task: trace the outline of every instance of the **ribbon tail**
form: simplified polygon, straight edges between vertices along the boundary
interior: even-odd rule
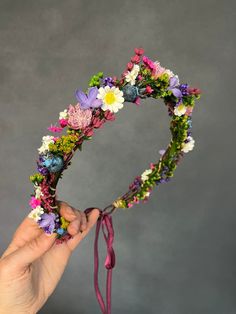
[[[112,268],[107,270],[107,276],[106,291],[107,307],[107,314],[111,314],[111,295],[112,279]]]
[[[97,299],[99,303],[101,310],[103,314],[107,314],[104,301],[101,293],[99,288],[98,279],[99,260],[98,255],[98,244],[99,232],[101,223],[101,219],[100,218],[97,220],[96,231],[94,246],[94,285]]]
[[[95,237],[94,246],[94,285],[97,299],[103,314],[111,314],[111,297],[112,275],[112,270],[115,265],[115,254],[112,246],[114,238],[114,233],[112,221],[112,217],[105,213],[105,214],[101,212],[101,216],[97,220]],[[101,224],[102,224],[102,229],[107,248],[107,253],[104,265],[107,270],[106,285],[106,307],[99,287],[98,278],[99,264],[98,243]],[[85,211],[86,214],[88,214],[92,208],[87,208]],[[107,236],[105,230],[105,226],[107,230]]]

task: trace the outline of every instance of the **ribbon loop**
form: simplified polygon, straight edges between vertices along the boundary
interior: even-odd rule
[[[94,285],[97,299],[99,303],[101,310],[103,314],[111,314],[111,295],[112,273],[112,269],[114,268],[116,260],[114,250],[112,246],[114,239],[114,231],[113,227],[112,218],[110,214],[106,213],[99,209],[100,215],[97,221],[95,238],[94,245]],[[107,270],[106,293],[106,307],[102,295],[99,288],[98,279],[99,258],[98,253],[98,242],[100,227],[102,224],[102,229],[107,248],[107,253],[104,265]],[[94,209],[92,208],[87,208],[84,212],[87,214]]]
[[[115,254],[112,246],[114,238],[114,233],[112,221],[112,217],[107,214],[104,214],[102,217],[102,227],[105,240],[107,244],[107,254],[104,265],[107,268],[105,269],[110,269],[114,268],[115,264]],[[105,233],[105,229],[104,231],[105,226],[107,230],[107,236]]]

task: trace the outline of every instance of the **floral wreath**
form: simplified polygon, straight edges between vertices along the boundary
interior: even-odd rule
[[[159,61],[154,61],[145,55],[143,48],[134,48],[135,54],[128,63],[120,79],[116,77],[104,77],[102,71],[92,76],[86,93],[81,90],[75,92],[77,102],[74,106],[70,104],[64,111],[60,111],[58,125],[51,125],[48,130],[57,134],[66,129],[66,134],[59,136],[49,135],[43,136],[41,146],[38,150],[37,168],[38,172],[29,177],[34,186],[34,190],[29,203],[32,209],[28,216],[34,219],[46,233],[57,233],[56,244],[61,243],[73,237],[67,231],[68,222],[59,213],[56,198],[56,188],[58,181],[62,176],[63,171],[71,164],[71,159],[78,148],[81,152],[83,142],[92,138],[95,129],[99,129],[108,121],[114,121],[119,110],[123,108],[125,101],[140,106],[140,100],[150,97],[163,100],[168,110],[168,114],[171,118],[170,127],[172,138],[167,148],[159,150],[160,158],[158,162],[154,163],[140,175],[135,177],[134,181],[130,184],[128,192],[119,197],[100,212],[107,218],[116,208],[129,208],[141,201],[146,203],[155,185],[168,182],[173,175],[174,171],[184,154],[192,150],[195,142],[192,136],[192,112],[195,104],[195,100],[200,98],[201,91],[186,84],[180,84],[179,78],[172,71],[161,66]],[[114,252],[110,251],[110,259],[106,264],[107,269],[114,267]],[[112,236],[112,223],[110,219],[110,231],[109,235]],[[101,308],[105,314],[104,305],[100,303]],[[108,244],[109,239],[103,234]],[[91,208],[87,208],[87,214]]]
[[[149,97],[163,99],[168,109],[168,113],[171,118],[170,127],[172,138],[167,150],[160,150],[161,157],[157,163],[150,163],[150,168],[146,170],[129,185],[129,191],[117,199],[110,205],[105,208],[113,210],[117,208],[128,208],[141,201],[147,201],[154,186],[169,181],[182,155],[193,149],[195,140],[191,137],[192,119],[192,113],[195,103],[195,98],[200,98],[200,89],[192,88],[185,84],[180,84],[178,76],[168,69],[163,68],[158,61],[153,61],[144,54],[143,48],[135,48],[135,54],[127,65],[120,80],[116,77],[103,77],[102,71],[91,77],[87,94],[80,90],[76,90],[77,105],[71,105],[59,114],[59,126],[51,125],[48,130],[55,133],[61,133],[65,128],[67,135],[57,136],[49,135],[43,136],[37,163],[38,172],[29,177],[35,188],[34,194],[31,194],[30,205],[32,209],[29,216],[35,220],[46,233],[56,232],[60,241],[68,239],[67,227],[68,223],[57,211],[56,200],[56,185],[64,170],[70,165],[70,161],[77,149],[82,150],[82,142],[91,139],[95,129],[101,128],[105,122],[115,120],[115,113],[122,109],[125,101],[140,105],[140,100]]]

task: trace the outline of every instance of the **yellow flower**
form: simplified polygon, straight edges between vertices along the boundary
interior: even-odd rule
[[[61,216],[60,218],[61,222],[61,228],[66,229],[67,229],[67,228],[69,224],[69,222],[65,220],[65,218]]]

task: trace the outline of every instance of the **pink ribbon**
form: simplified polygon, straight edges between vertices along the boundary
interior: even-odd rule
[[[115,265],[115,254],[112,246],[114,238],[114,233],[112,219],[111,215],[107,213],[102,211],[100,209],[100,215],[97,221],[96,228],[94,246],[94,285],[97,299],[99,303],[101,310],[103,314],[111,314],[111,296],[112,274],[112,270]],[[99,259],[98,250],[98,241],[101,224],[102,224],[102,229],[107,248],[107,253],[104,265],[107,270],[106,287],[106,306],[105,304],[99,287],[98,280]],[[87,208],[84,212],[87,214],[95,208]],[[105,228],[107,232],[106,235]]]

